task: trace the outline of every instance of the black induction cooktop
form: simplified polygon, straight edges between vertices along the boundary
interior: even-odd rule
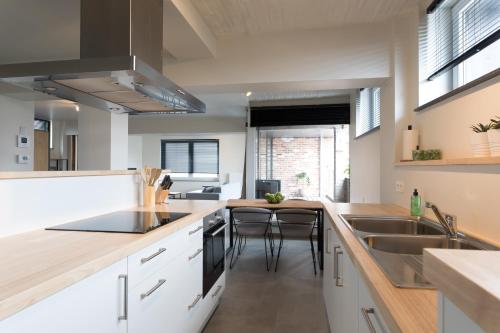
[[[63,224],[48,228],[45,230],[79,231],[98,232],[129,233],[134,233],[143,234],[165,225],[190,214],[191,213],[169,212],[153,212],[131,211],[121,211],[107,214]]]

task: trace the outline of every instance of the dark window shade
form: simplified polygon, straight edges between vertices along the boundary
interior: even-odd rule
[[[338,125],[350,123],[350,104],[346,103],[344,104],[310,105],[284,106],[251,107],[250,111],[251,115],[250,124],[251,127],[278,126],[311,125]]]
[[[454,1],[446,0],[444,1],[435,1],[428,9],[428,17],[426,33],[427,44],[426,49],[426,68],[429,81],[451,69],[493,43],[500,38],[500,0],[460,0]]]
[[[203,173],[218,174],[218,142],[193,142],[193,173]]]
[[[196,173],[219,174],[219,140],[162,140],[161,147],[161,164],[163,169],[168,169],[175,173]]]

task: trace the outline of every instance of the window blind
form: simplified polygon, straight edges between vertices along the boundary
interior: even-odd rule
[[[219,173],[219,140],[162,140],[161,149],[161,164],[163,169],[169,169],[174,173],[186,173],[190,174],[194,173],[215,174]]]
[[[193,173],[201,173],[218,174],[218,141],[207,141],[205,142],[193,142]]]
[[[190,173],[189,143],[189,142],[164,141],[162,147],[162,169],[168,169],[175,173]]]
[[[356,136],[362,135],[380,126],[380,115],[381,111],[380,102],[380,88],[366,88],[361,90],[358,95],[356,99]]]
[[[451,69],[493,43],[500,38],[500,0],[435,0],[429,7],[427,11],[427,44],[426,69],[429,81]]]

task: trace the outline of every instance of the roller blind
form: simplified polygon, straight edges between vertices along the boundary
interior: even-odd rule
[[[162,140],[161,151],[162,169],[169,169],[174,173],[193,173],[218,174],[219,164],[219,140]]]
[[[380,105],[380,88],[366,88],[361,90],[358,95],[356,99],[356,136],[362,135],[380,126],[380,114],[381,110]]]
[[[429,81],[451,69],[493,43],[500,38],[500,0],[435,0],[427,10],[427,47],[426,68]]]

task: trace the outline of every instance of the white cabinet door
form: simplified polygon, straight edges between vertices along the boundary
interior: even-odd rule
[[[334,282],[333,259],[333,232],[331,223],[328,216],[325,214],[324,221],[324,235],[325,239],[324,244],[324,259],[323,282],[323,294],[327,315],[329,321],[330,329],[333,333],[333,316],[334,306],[333,302],[334,290]]]
[[[160,271],[145,279],[133,289],[129,291],[129,308],[128,333],[154,333],[181,332],[182,321],[179,298],[183,296],[179,291],[179,287],[183,282],[178,273],[180,265],[180,258],[165,267]]]
[[[369,291],[362,278],[361,277],[358,279],[359,307],[357,312],[359,317],[359,328],[358,332],[361,333],[388,333],[390,332],[375,304],[371,296]]]
[[[358,328],[358,319],[356,311],[358,306],[358,274],[348,254],[342,245],[335,245],[333,251],[333,265],[334,277],[333,282],[334,286],[333,303],[333,332],[344,333],[357,332]]]
[[[185,261],[180,273],[183,281],[182,287],[183,291],[183,298],[179,305],[184,319],[184,324],[182,332],[189,333],[195,333],[200,331],[204,320],[203,315],[204,314],[203,307],[204,303],[203,296],[203,257],[202,248],[193,247],[180,258]]]
[[[448,299],[440,292],[438,294],[439,316],[439,333],[483,333],[484,331],[474,322],[460,309],[452,302]]]
[[[124,314],[125,280],[119,276],[127,274],[127,261],[124,259],[103,270],[98,272],[87,278],[4,320],[0,322],[0,332],[5,333],[35,332],[40,333],[123,333],[127,332],[127,321],[118,319]]]

